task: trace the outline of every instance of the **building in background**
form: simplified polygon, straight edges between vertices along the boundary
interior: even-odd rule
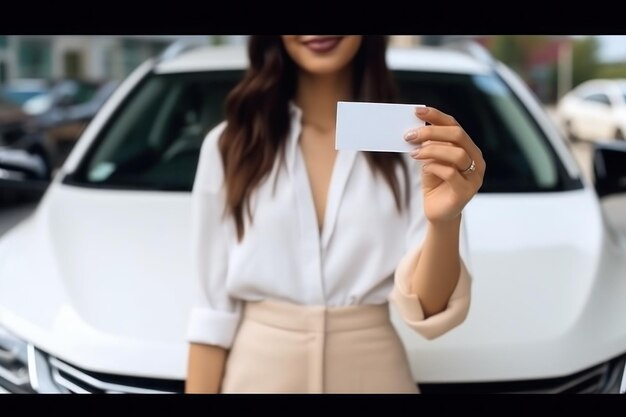
[[[64,35],[43,36],[39,35],[26,36],[18,35],[0,36],[0,84],[13,79],[49,79],[72,78],[93,81],[112,79],[121,80],[146,59],[156,55],[173,42],[185,38],[200,38],[216,44],[243,42],[245,37],[239,36],[188,36],[166,35],[126,36],[117,35],[109,36],[94,35],[90,36]]]
[[[8,36],[0,35],[0,85],[4,83],[8,76],[7,72],[8,72],[7,68],[8,56],[7,58],[8,52]]]

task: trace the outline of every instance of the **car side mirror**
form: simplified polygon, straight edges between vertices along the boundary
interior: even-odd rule
[[[51,179],[51,173],[49,167],[40,155],[30,153],[24,150],[20,149],[0,148],[0,178],[5,186],[9,186],[13,188],[21,189],[28,192],[36,193],[43,192],[47,187]]]
[[[626,193],[626,142],[616,141],[608,143],[596,143],[594,147],[593,158],[594,186],[599,197],[603,197],[611,194],[622,193]]]

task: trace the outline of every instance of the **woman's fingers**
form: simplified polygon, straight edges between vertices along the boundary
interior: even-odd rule
[[[416,116],[420,119],[433,125],[450,126],[459,126],[458,122],[452,116],[445,113],[435,108],[431,107],[417,107],[415,111]]]
[[[459,171],[465,171],[471,165],[472,159],[464,149],[457,146],[452,146],[444,144],[446,142],[438,142],[442,144],[428,143],[410,152],[411,157],[418,160],[426,160],[431,159],[449,165],[453,166]]]
[[[476,171],[483,175],[485,168],[485,164],[481,151],[465,131],[453,117],[432,107],[417,107],[415,111],[416,117],[429,123],[431,125],[409,130],[405,135],[405,140],[411,144],[418,145],[431,141],[442,142],[448,142],[465,150],[470,159],[468,166],[471,161],[475,161]],[[458,168],[463,170],[468,168]]]
[[[422,168],[425,174],[429,174],[434,175],[449,184],[456,194],[463,199],[466,199],[467,195],[474,191],[468,188],[467,179],[454,167],[435,162],[429,162],[424,164]]]
[[[404,138],[409,143],[416,146],[410,153],[410,157],[423,162],[422,174],[425,203],[431,215],[437,217],[442,215],[440,211],[456,213],[473,197],[482,184],[485,168],[485,163],[482,153],[469,136],[453,117],[433,108],[425,108],[421,107],[416,109],[416,116],[431,124],[408,131]],[[466,171],[471,167],[472,171]]]
[[[473,159],[477,160],[482,157],[481,152],[464,130],[459,126],[439,126],[431,125],[409,130],[405,136],[405,140],[411,144],[418,145],[428,141],[432,141],[449,142],[464,149]]]
[[[459,144],[464,140],[467,135],[463,129],[459,126],[444,126],[430,125],[409,130],[405,135],[405,140],[410,143],[417,144],[430,140],[435,141],[448,141]]]

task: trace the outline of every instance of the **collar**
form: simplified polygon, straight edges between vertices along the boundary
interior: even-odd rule
[[[329,186],[324,223],[321,239],[322,246],[326,246],[330,240],[334,230],[340,203],[353,166],[357,153],[356,151],[340,150],[337,154],[332,173]],[[286,163],[289,174],[295,177],[295,165],[297,157],[298,147],[298,142],[301,134],[302,126],[302,110],[291,100],[289,106],[291,121],[291,126],[286,151]],[[302,177],[308,181],[306,174]],[[311,207],[313,207],[313,203],[311,199]],[[316,213],[313,211],[313,217]]]

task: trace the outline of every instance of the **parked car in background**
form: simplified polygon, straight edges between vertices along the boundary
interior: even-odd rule
[[[48,92],[49,88],[47,80],[37,79],[15,79],[0,87],[0,99],[22,106],[27,101],[32,98],[39,96]]]
[[[190,197],[201,147],[207,132],[223,119],[223,100],[248,66],[244,47],[200,47],[144,62],[121,84],[87,127],[47,189],[33,214],[0,237],[0,386],[11,392],[183,392],[188,350],[185,332],[194,297]],[[388,61],[400,86],[401,102],[429,104],[455,116],[481,149],[488,166],[481,191],[463,211],[468,233],[473,284],[472,307],[463,325],[434,340],[424,340],[392,310],[392,319],[406,348],[414,378],[424,394],[442,392],[617,392],[626,389],[626,328],[620,321],[626,314],[626,238],[607,227],[598,197],[626,192],[626,149],[608,148],[597,154],[596,188],[584,178],[561,133],[526,85],[507,67],[493,59],[476,44],[461,48],[426,47],[388,50]]]
[[[59,167],[67,156],[85,127],[117,87],[118,81],[111,80],[101,83],[85,83],[79,84],[74,82],[62,83],[67,88],[55,90],[57,95],[52,94],[38,97],[32,100],[45,99],[49,101],[36,112],[31,107],[31,114],[35,114],[35,121],[36,129],[44,136],[43,140],[52,153],[52,163],[53,167]],[[81,94],[80,89],[84,90]]]
[[[7,100],[4,96],[0,96],[0,146],[7,146],[18,141],[20,137],[26,133],[26,125],[30,119],[28,115],[22,110],[21,106],[14,102]]]
[[[62,107],[84,103],[93,97],[101,84],[100,82],[78,80],[72,79],[57,80],[52,82],[52,87],[45,93],[29,99],[23,104],[24,111],[32,115],[41,115],[47,112],[53,111],[56,107]]]
[[[4,97],[0,97],[0,204],[5,204],[25,198],[40,197],[50,179],[52,164],[50,151],[45,146],[42,136],[36,133],[35,120],[23,111],[19,104],[5,100]]]
[[[61,165],[85,127],[116,88],[119,82],[89,83],[67,80],[59,83],[48,93],[37,96],[23,106],[0,99],[0,170],[0,202],[14,201],[21,198],[40,197],[54,171]],[[29,167],[37,170],[19,169],[9,161],[28,161]],[[23,110],[29,104],[35,103],[29,113]]]
[[[594,79],[582,83],[562,97],[557,104],[556,113],[557,118],[562,127],[571,140],[604,141],[616,139],[624,140],[626,136],[626,79]]]

